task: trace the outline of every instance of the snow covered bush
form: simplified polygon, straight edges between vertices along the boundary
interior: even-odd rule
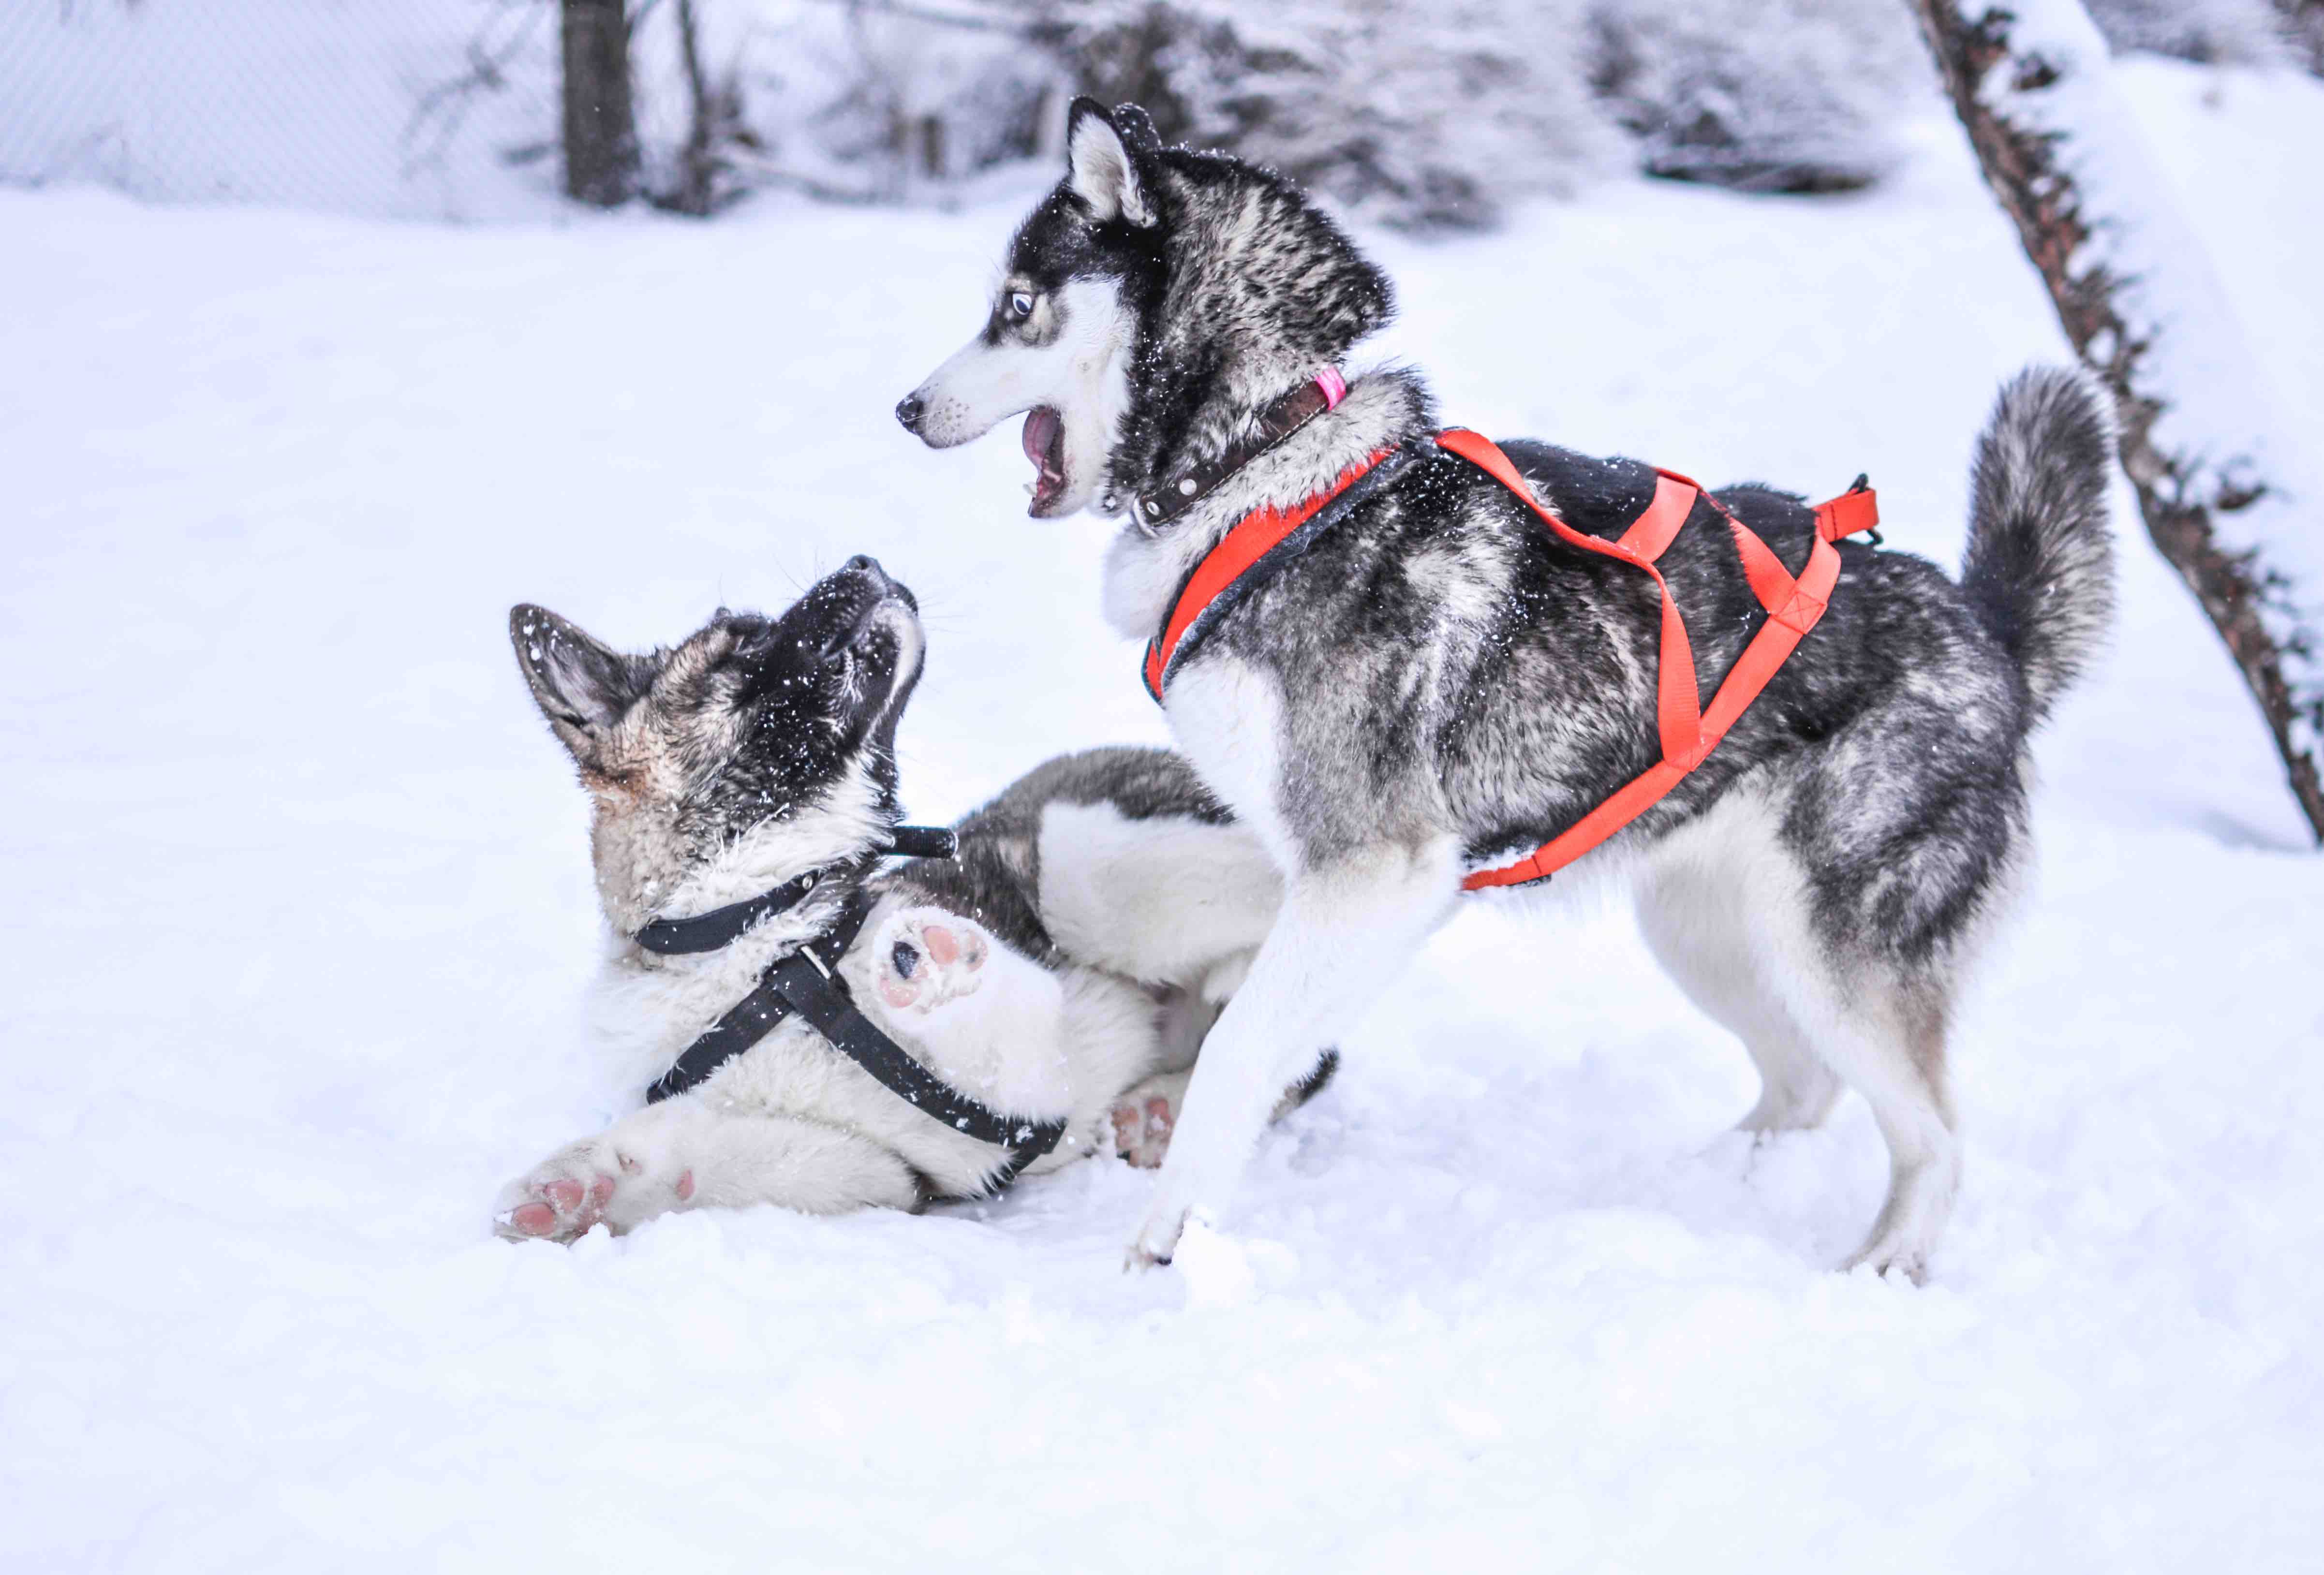
[[[2289,50],[2311,74],[2324,78],[2324,0],[2274,0]]]
[[[1258,158],[1390,222],[1427,226],[1489,223],[1508,198],[1569,188],[1620,159],[1625,133],[1637,163],[1652,173],[1758,189],[1815,192],[1859,187],[1879,177],[1897,156],[1889,127],[1903,97],[1927,91],[1928,75],[1903,9],[1886,0],[1470,0],[1445,5],[1406,0],[1296,0],[1261,10],[1223,0],[1040,0],[1045,37],[1070,65],[1083,91],[1145,104],[1166,136],[1222,146]]]
[[[1042,39],[1071,66],[1080,89],[1109,101],[1138,101],[1154,115],[1164,139],[1224,148],[1272,166],[1368,215],[1407,228],[1489,225],[1510,198],[1571,189],[1582,175],[1607,163],[1616,145],[1591,101],[1577,43],[1581,8],[1568,0],[1291,0],[1264,8],[1222,0],[1047,0],[1037,7]]]
[[[1166,141],[1225,149],[1276,168],[1367,216],[1406,228],[1481,227],[1517,198],[1570,192],[1590,176],[1633,162],[1653,173],[1765,190],[1818,191],[1857,188],[1879,177],[1895,155],[1888,132],[1901,95],[1926,89],[1928,75],[1903,10],[1889,0],[1286,0],[1261,8],[1240,0],[948,0],[943,7],[811,0],[696,0],[713,78],[727,69],[754,144],[742,173],[862,199],[894,200],[944,189],[986,168],[1052,146],[1069,92],[1144,106]],[[640,13],[641,138],[650,155],[679,143],[673,5]]]
[[[2143,51],[2203,63],[2257,65],[2282,63],[2287,58],[2284,20],[2268,0],[2087,0],[2087,9],[2113,51]]]
[[[732,186],[783,185],[844,200],[897,201],[956,183],[996,164],[1032,155],[1049,120],[1062,120],[1066,74],[1034,41],[1026,19],[990,6],[920,10],[815,0],[692,0],[699,74],[727,122],[721,160]],[[649,163],[681,174],[685,149],[697,141],[695,73],[687,62],[681,6],[634,6],[633,67],[640,84],[640,137]]]
[[[1901,104],[1932,90],[1904,7],[1884,0],[1600,0],[1589,9],[1592,82],[1612,114],[1638,141],[1641,165],[1650,173],[1757,190],[1814,193],[1862,187],[1884,174],[1900,154],[1894,131]]]

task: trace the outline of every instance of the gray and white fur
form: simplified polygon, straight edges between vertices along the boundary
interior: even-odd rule
[[[767,965],[826,929],[851,892],[868,886],[879,901],[840,969],[860,1008],[898,1043],[957,1087],[1010,1113],[1071,1124],[1035,1174],[1097,1151],[1157,1165],[1203,1036],[1271,925],[1281,886],[1273,864],[1180,760],[1162,750],[1102,749],[1048,761],[959,824],[956,860],[877,860],[899,813],[892,735],[923,661],[924,642],[911,593],[862,557],[812,588],[779,620],[725,612],[674,649],[620,654],[544,608],[514,608],[511,635],[530,690],[591,796],[593,861],[609,937],[593,1014],[613,1078],[641,1093],[702,1031],[749,992]],[[670,1210],[768,1202],[818,1213],[976,1194],[1002,1154],[921,1113],[794,1018],[696,1086],[562,1148],[503,1189],[494,1220],[508,1237],[571,1239],[600,1222],[619,1232]],[[760,894],[813,870],[825,872],[806,901],[708,954],[658,956],[630,939],[650,918],[687,916]]]
[[[1745,1043],[1764,1079],[1745,1128],[1765,1134],[1820,1122],[1845,1086],[1868,1098],[1893,1158],[1889,1194],[1854,1262],[1921,1277],[1955,1196],[1961,1158],[1945,1070],[1960,990],[2026,862],[2028,734],[2101,641],[2111,614],[2111,547],[2104,503],[2113,428],[2102,393],[2072,373],[2034,370],[2006,389],[1979,447],[1969,552],[1960,585],[1923,558],[1849,544],[1831,611],[1709,759],[1629,829],[1559,878],[1628,882],[1646,941],[1683,990]],[[1351,1027],[1456,902],[1465,873],[1510,861],[1566,827],[1656,760],[1657,600],[1647,576],[1557,543],[1522,502],[1465,462],[1443,454],[1419,461],[1248,594],[1172,677],[1165,709],[1180,750],[1283,871],[1282,913],[1206,1043],[1131,1261],[1166,1262],[1189,1213],[1220,1207],[1284,1081]],[[1079,101],[1071,115],[1067,175],[1019,227],[985,327],[898,407],[903,424],[938,447],[966,441],[1024,410],[1037,516],[1120,507],[1249,435],[1268,405],[1342,357],[1391,314],[1388,281],[1285,180],[1222,155],[1157,145],[1141,112]],[[1151,636],[1195,563],[1247,512],[1305,498],[1370,452],[1427,440],[1437,427],[1425,382],[1410,370],[1379,367],[1351,376],[1349,396],[1158,530],[1127,520],[1109,554],[1106,611],[1124,636]],[[1705,500],[1659,563],[1687,620],[1705,701],[1762,620],[1727,526]],[[1579,530],[1618,536],[1653,496],[1650,467],[1517,441],[1503,445],[1543,500]],[[1717,493],[1797,573],[1811,545],[1812,511],[1799,496],[1753,484]]]

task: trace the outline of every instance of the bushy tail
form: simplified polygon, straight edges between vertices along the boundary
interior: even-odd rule
[[[2115,568],[2106,497],[2116,437],[2111,401],[2100,385],[2080,371],[2034,366],[2005,385],[1978,447],[1972,474],[1972,514],[1961,583],[1974,607],[2024,674],[2037,722],[2094,657],[2107,636],[2115,605]]]

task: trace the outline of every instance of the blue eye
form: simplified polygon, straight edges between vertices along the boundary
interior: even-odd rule
[[[1035,306],[1035,296],[1022,291],[1011,293],[1008,298],[1007,313],[1012,321],[1021,321],[1030,317]]]

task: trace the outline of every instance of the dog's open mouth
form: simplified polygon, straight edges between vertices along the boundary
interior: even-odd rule
[[[1068,484],[1065,466],[1065,428],[1061,414],[1050,406],[1037,406],[1027,414],[1022,434],[1022,447],[1038,470],[1028,512],[1037,517],[1048,513],[1061,499]]]

